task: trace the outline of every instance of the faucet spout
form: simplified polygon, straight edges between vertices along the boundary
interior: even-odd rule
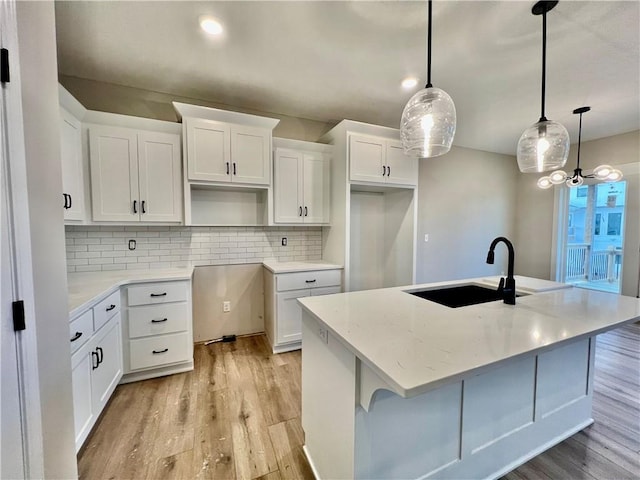
[[[493,264],[495,255],[494,250],[497,244],[501,242],[505,244],[508,250],[508,274],[502,290],[504,303],[508,304],[515,305],[515,290],[514,267],[514,261],[515,253],[513,245],[506,237],[496,237],[491,244],[487,256],[487,264]],[[501,283],[502,285],[502,278]]]

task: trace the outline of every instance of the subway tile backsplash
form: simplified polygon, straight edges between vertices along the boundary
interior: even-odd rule
[[[322,235],[320,227],[195,227],[173,226],[66,226],[66,244],[67,268],[69,272],[105,271],[110,270],[166,268],[172,267],[250,263],[259,263],[266,259],[275,259],[282,261],[320,260],[322,253]],[[129,240],[135,240],[135,250],[129,250]],[[281,246],[282,237],[287,237],[287,246]]]

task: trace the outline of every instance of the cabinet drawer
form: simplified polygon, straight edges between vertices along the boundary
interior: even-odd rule
[[[159,304],[163,303],[185,301],[187,300],[187,286],[186,282],[159,282],[161,283],[146,284],[138,286],[133,286],[128,288],[128,306]]]
[[[184,361],[188,361],[192,355],[192,347],[188,332],[130,340],[130,366],[131,370],[143,369],[153,367]]]
[[[120,299],[120,292],[119,289],[93,307],[93,321],[94,331],[98,331],[107,321],[120,311],[121,304]]]
[[[75,352],[91,338],[93,331],[93,311],[90,309],[74,319],[70,324],[70,331],[71,353]]]
[[[162,334],[187,331],[190,318],[187,303],[171,303],[171,304],[133,307],[128,310],[129,329],[129,338],[134,338]]]
[[[337,286],[341,285],[341,270],[319,270],[314,271],[287,273],[276,275],[276,290],[281,291],[332,286]]]

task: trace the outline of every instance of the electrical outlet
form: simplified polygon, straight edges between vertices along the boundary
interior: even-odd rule
[[[424,237],[424,242],[428,242],[429,240],[429,234],[425,234]]]
[[[128,242],[128,249],[132,251],[136,249],[136,240],[132,239],[131,238]]]
[[[287,246],[287,237],[282,237],[282,241],[281,242],[282,246]]]
[[[223,304],[223,312],[230,312],[231,310],[231,302],[229,301],[224,301]]]
[[[319,328],[318,331],[318,333],[322,341],[326,344],[328,344],[328,330],[323,328]]]

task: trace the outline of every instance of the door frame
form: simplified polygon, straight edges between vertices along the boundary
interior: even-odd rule
[[[565,278],[566,252],[563,246],[566,242],[567,234],[567,222],[569,210],[568,199],[569,188],[562,184],[554,187],[554,199],[553,220],[551,253],[550,260],[550,271],[555,281],[565,283]],[[640,170],[637,163],[627,163],[614,166],[624,174],[623,181],[627,176],[638,175]],[[587,179],[584,184],[588,185],[600,183],[605,183]],[[626,240],[627,209],[623,221],[625,228],[625,244]],[[622,291],[622,282],[623,278],[621,273],[620,282],[620,294]],[[640,295],[640,271],[638,289]]]
[[[1,0],[0,5],[0,44],[9,50],[10,82],[1,85],[2,105],[1,112],[3,124],[0,128],[2,155],[6,170],[6,194],[8,219],[9,255],[13,261],[10,275],[14,299],[24,300],[25,318],[35,319],[33,276],[32,264],[25,149],[24,140],[21,85],[19,62],[16,0]],[[22,429],[22,444],[24,472],[25,478],[44,478],[42,423],[39,382],[37,341],[34,321],[29,321],[26,329],[16,333],[16,365],[18,372],[20,413]]]

